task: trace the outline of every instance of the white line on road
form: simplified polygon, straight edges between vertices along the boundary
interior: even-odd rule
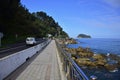
[[[26,46],[27,45],[25,45],[17,47],[4,50],[0,51],[0,53],[4,52],[15,49]]]

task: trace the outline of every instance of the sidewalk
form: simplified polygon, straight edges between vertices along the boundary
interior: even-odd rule
[[[53,39],[50,44],[40,53],[28,67],[15,79],[18,80],[62,80],[61,77],[61,75],[59,67],[57,53],[58,53],[57,50],[55,43],[55,42]]]

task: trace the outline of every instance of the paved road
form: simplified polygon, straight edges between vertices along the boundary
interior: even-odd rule
[[[19,43],[12,45],[11,45],[4,49],[0,49],[0,58],[2,58],[6,56],[10,55],[17,52],[28,48],[32,46],[26,46],[26,43],[24,42],[21,43]],[[41,43],[47,40],[41,39],[40,39],[37,40],[39,45]]]
[[[4,80],[62,80],[61,77],[61,75],[60,70],[62,69],[59,69],[58,59],[57,50],[55,43],[55,41],[53,40],[35,59],[30,63],[28,65],[25,70],[23,69],[24,71],[22,72],[19,68],[19,72],[21,72],[18,76],[16,73],[13,73],[14,75],[11,74],[11,76],[7,76],[9,77]],[[17,72],[18,74],[18,71],[14,71]],[[64,80],[66,79],[62,79]]]

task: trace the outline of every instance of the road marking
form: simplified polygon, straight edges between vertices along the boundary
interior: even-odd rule
[[[0,53],[4,52],[15,49],[26,46],[26,45],[22,46],[17,47],[4,50],[0,51]]]

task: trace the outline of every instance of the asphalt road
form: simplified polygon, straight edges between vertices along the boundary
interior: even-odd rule
[[[26,43],[24,42],[20,43],[17,43],[9,46],[3,49],[0,49],[0,58],[2,58],[9,55],[13,54],[22,50],[26,49],[30,47],[33,47],[31,46],[26,46]],[[36,45],[41,43],[47,40],[45,39],[37,39],[37,43],[38,42]]]

